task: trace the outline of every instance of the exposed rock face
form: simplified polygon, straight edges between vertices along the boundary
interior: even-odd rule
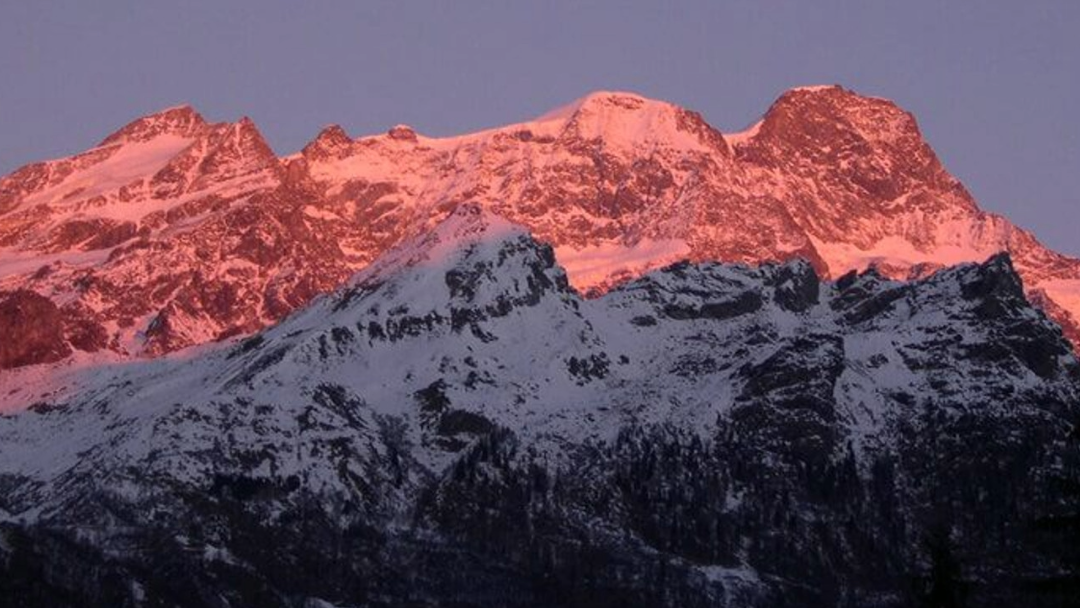
[[[28,290],[19,290],[11,293],[0,293],[0,337],[0,367],[10,367],[59,361],[72,353],[64,337],[62,314],[51,300]]]
[[[338,291],[247,340],[189,357],[69,375],[30,411],[0,418],[0,590],[17,605],[136,605],[140,599],[161,606],[402,606],[909,606],[961,591],[969,605],[1072,606],[1080,584],[1074,523],[1080,514],[1080,443],[1071,435],[1080,416],[1080,366],[1057,326],[1028,304],[1009,256],[950,268],[910,283],[895,282],[872,270],[822,282],[806,261],[751,266],[674,264],[587,301],[571,289],[550,248],[477,206],[463,206],[437,227],[382,256]]]
[[[889,101],[860,96],[837,86],[789,90],[772,105],[759,124],[745,133],[722,135],[692,111],[627,93],[597,93],[533,121],[454,138],[431,139],[402,124],[381,135],[351,139],[339,126],[328,127],[299,154],[278,159],[247,118],[233,124],[208,124],[189,107],[175,108],[132,122],[92,150],[70,158],[30,165],[0,180],[0,253],[20,261],[0,268],[0,289],[32,289],[60,303],[78,299],[118,345],[116,356],[156,354],[256,330],[310,301],[406,238],[424,232],[459,203],[472,201],[524,225],[552,246],[576,288],[596,295],[646,271],[681,259],[756,263],[803,258],[828,279],[871,266],[891,278],[921,277],[946,266],[1009,251],[1029,294],[1075,339],[1080,339],[1080,262],[1044,249],[1031,235],[978,208],[961,184],[948,174],[921,136],[913,117]],[[205,291],[230,294],[231,306],[205,305]],[[48,264],[47,276],[34,274]]]

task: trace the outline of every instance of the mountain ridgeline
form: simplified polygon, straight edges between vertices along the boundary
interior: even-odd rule
[[[243,340],[159,358],[77,368],[25,410],[0,417],[0,594],[10,606],[344,607],[377,606],[1075,606],[1080,593],[1080,435],[1080,365],[1059,325],[1029,303],[1014,260],[1005,253],[898,282],[879,269],[849,272],[830,281],[808,260],[750,265],[684,261],[662,266],[586,300],[574,289],[553,248],[480,204],[463,204],[431,228],[392,247],[333,292]]]
[[[28,165],[0,180],[0,324],[7,338],[0,350],[0,370],[74,360],[113,361],[149,357],[256,332],[332,290],[404,240],[426,232],[461,203],[474,202],[520,225],[553,247],[574,288],[592,295],[681,259],[749,263],[807,259],[821,277],[832,279],[871,267],[891,279],[919,278],[945,267],[1008,252],[1030,299],[1061,325],[1072,341],[1080,340],[1080,261],[1049,250],[1004,218],[981,211],[964,187],[946,171],[922,136],[913,117],[893,103],[834,87],[806,87],[784,92],[755,125],[743,133],[720,133],[693,111],[628,93],[598,92],[530,121],[457,137],[429,138],[402,124],[383,134],[353,139],[340,127],[329,126],[298,154],[276,157],[251,120],[210,124],[191,107],[179,106],[136,120],[80,155]],[[55,319],[47,333],[17,322],[25,308]]]

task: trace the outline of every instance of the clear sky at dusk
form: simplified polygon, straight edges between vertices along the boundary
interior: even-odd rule
[[[341,123],[353,136],[384,131],[395,123],[408,123],[427,135],[448,135],[530,118],[596,89],[629,90],[696,109],[722,131],[740,130],[757,119],[782,90],[803,84],[838,83],[862,93],[891,98],[917,115],[924,133],[951,171],[963,180],[985,209],[1004,213],[1055,249],[1080,255],[1080,3],[1073,0],[1013,2],[862,1],[542,2],[19,2],[4,0],[0,12],[0,174],[28,162],[82,151],[133,118],[178,103],[191,103],[210,121],[252,116],[279,154],[297,151],[327,123]]]

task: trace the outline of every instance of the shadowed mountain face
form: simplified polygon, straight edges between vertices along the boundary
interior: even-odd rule
[[[911,282],[896,282],[874,270],[825,281],[806,261],[754,266],[680,262],[647,274],[590,300],[573,290],[551,247],[477,205],[462,205],[436,226],[390,250],[331,294],[245,341],[151,361],[69,371],[63,389],[35,397],[32,409],[0,418],[0,591],[17,606],[492,606],[912,606],[957,597],[968,605],[1072,606],[1080,586],[1075,522],[1080,514],[1079,365],[1059,327],[1027,302],[1019,276],[1007,254],[942,270]]]
[[[947,173],[920,134],[913,117],[889,101],[861,96],[838,87],[811,87],[785,92],[750,131],[722,135],[692,111],[627,93],[597,93],[532,121],[454,138],[431,139],[400,125],[382,135],[352,139],[339,127],[328,127],[298,155],[276,158],[250,120],[212,125],[186,106],[138,119],[81,155],[27,166],[0,180],[0,324],[12,322],[6,300],[31,291],[50,300],[64,322],[51,336],[19,336],[19,351],[36,355],[2,358],[3,368],[49,361],[68,351],[80,359],[112,360],[163,353],[257,331],[332,289],[403,240],[426,231],[460,203],[473,201],[525,227],[552,246],[575,288],[595,294],[677,260],[759,263],[805,258],[822,277],[833,278],[872,266],[889,278],[923,277],[940,268],[1008,251],[1030,297],[1076,340],[1080,337],[1080,262],[1050,251],[1002,217],[982,212],[960,183]]]

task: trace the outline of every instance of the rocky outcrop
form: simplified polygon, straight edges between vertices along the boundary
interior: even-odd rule
[[[0,367],[7,368],[33,364],[54,362],[65,358],[72,352],[64,337],[62,314],[51,300],[29,290],[20,290],[14,292],[0,294],[0,335],[5,336],[0,343]]]

